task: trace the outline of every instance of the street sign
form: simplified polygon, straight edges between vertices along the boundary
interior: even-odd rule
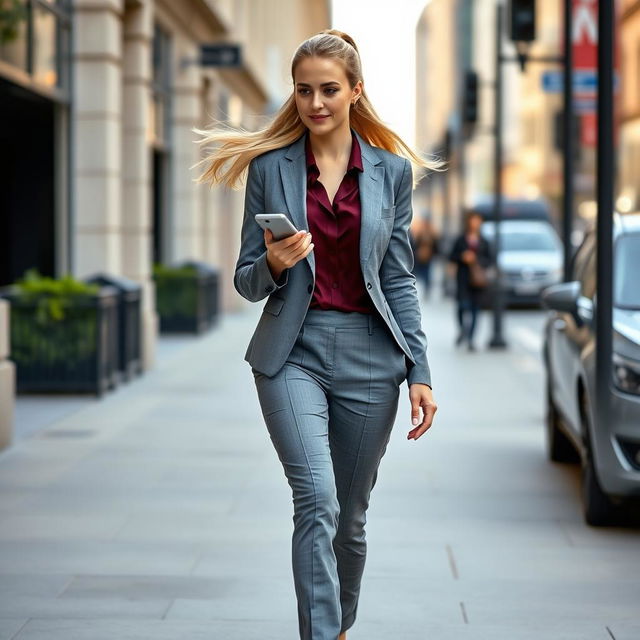
[[[595,69],[575,69],[573,83],[574,93],[577,97],[584,96],[595,96],[597,91],[597,73]],[[563,71],[557,70],[544,71],[541,78],[542,89],[545,93],[561,93],[563,89]],[[618,73],[614,74],[614,90],[618,89]]]
[[[237,67],[242,65],[241,45],[230,43],[212,43],[210,44],[202,44],[200,50],[200,65],[206,67]]]

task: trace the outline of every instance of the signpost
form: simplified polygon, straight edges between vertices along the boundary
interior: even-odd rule
[[[207,44],[202,44],[200,50],[200,58],[199,62],[201,66],[208,67],[238,67],[242,65],[242,56],[241,45],[230,43],[211,43]]]

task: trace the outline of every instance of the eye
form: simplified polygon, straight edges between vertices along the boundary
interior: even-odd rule
[[[326,91],[332,94],[338,92],[338,89],[334,87],[326,89]]]

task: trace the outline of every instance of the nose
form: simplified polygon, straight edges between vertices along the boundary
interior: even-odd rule
[[[313,109],[318,109],[322,108],[323,104],[320,92],[314,92],[313,96],[312,105]]]

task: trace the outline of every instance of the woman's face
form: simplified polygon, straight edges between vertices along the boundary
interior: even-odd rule
[[[475,214],[470,217],[468,223],[468,231],[472,233],[476,233],[480,230],[483,219],[480,215]]]
[[[298,112],[303,123],[312,132],[318,135],[324,135],[330,132],[349,125],[349,115],[351,102],[360,96],[363,82],[359,81],[353,89],[350,88],[342,63],[333,59],[314,56],[300,60],[295,69],[294,80],[295,99]]]

